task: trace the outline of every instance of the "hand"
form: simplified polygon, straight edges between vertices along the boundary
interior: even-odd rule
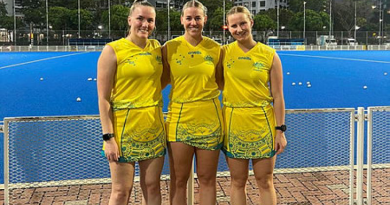
[[[276,131],[275,144],[275,148],[276,154],[281,154],[284,150],[287,145],[287,140],[286,140],[284,132],[282,132],[278,130]]]
[[[105,154],[106,158],[110,161],[118,161],[119,157],[119,152],[117,144],[114,137],[109,140],[104,142],[105,144]]]

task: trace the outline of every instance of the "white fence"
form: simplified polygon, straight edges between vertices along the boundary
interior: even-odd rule
[[[365,199],[368,205],[377,205],[382,197],[390,197],[389,192],[381,191],[386,189],[385,184],[390,183],[390,176],[382,171],[390,168],[390,128],[390,106],[388,107],[370,107],[364,112],[364,108],[354,109],[326,109],[286,110],[286,124],[290,127],[286,133],[289,143],[288,148],[282,157],[278,158],[274,175],[288,173],[311,173],[316,174],[329,171],[336,171],[346,173],[344,184],[349,197],[340,204],[362,205]],[[13,204],[15,190],[33,187],[43,187],[84,184],[110,184],[108,165],[106,160],[99,155],[101,148],[101,128],[98,116],[58,116],[56,117],[37,117],[5,118],[3,126],[0,122],[0,132],[4,131],[4,196],[5,204]],[[229,176],[228,168],[223,158],[219,161],[218,176]],[[189,182],[188,196],[189,204],[193,204],[194,190],[194,177]],[[163,171],[161,181],[169,180],[169,170],[166,162]],[[367,139],[367,162],[364,161],[364,143]],[[140,197],[140,194],[133,193],[133,197]],[[383,183],[375,183],[379,177]],[[367,129],[367,137],[365,137],[365,129]],[[363,196],[367,191],[367,199]],[[368,181],[363,180],[365,175]],[[366,175],[364,169],[368,169]],[[355,136],[355,127],[357,131]],[[354,177],[356,173],[356,182]],[[363,185],[367,184],[367,188]]]

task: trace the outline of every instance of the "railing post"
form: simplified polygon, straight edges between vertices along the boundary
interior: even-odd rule
[[[4,204],[7,205],[9,204],[9,163],[8,144],[9,133],[8,128],[8,121],[6,120],[5,119],[3,127],[4,131],[4,142],[3,146],[4,154],[4,165],[3,163],[4,169]]]
[[[191,165],[190,174],[187,184],[187,205],[193,205],[194,203],[194,159],[193,157]]]
[[[349,205],[354,205],[354,164],[355,146],[355,112],[351,112],[350,129],[351,132],[350,137],[350,174],[349,183],[350,181],[349,188]]]
[[[363,163],[364,151],[364,120],[365,117],[364,112],[364,108],[362,107],[358,107],[357,129],[357,178],[356,197],[357,205],[363,205]]]
[[[368,108],[367,125],[367,205],[371,205],[372,203],[372,182],[371,184],[372,178],[372,126],[373,128],[372,119],[372,109],[370,108]]]

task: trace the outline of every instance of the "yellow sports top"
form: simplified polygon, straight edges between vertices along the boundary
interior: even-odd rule
[[[225,83],[223,93],[223,105],[230,107],[256,107],[269,105],[273,100],[270,90],[269,83],[269,78],[275,52],[275,50],[268,46],[258,42],[253,48],[246,53],[239,47],[236,41],[223,47],[225,53],[223,61],[224,71],[224,77]]]
[[[179,103],[192,102],[202,100],[209,100],[218,97],[220,93],[215,78],[215,68],[219,60],[220,54],[220,45],[216,42],[204,36],[203,39],[197,46],[193,46],[184,39],[184,35],[166,42],[167,52],[167,60],[170,66],[171,76],[171,84],[172,86],[170,96],[171,102]]]
[[[161,48],[160,43],[156,40],[148,40],[147,44],[145,48],[141,48],[125,38],[107,44],[114,49],[117,59],[117,67],[114,84],[111,97],[111,102],[114,110],[132,108],[148,107],[153,106],[160,105],[162,101],[161,88],[162,63]]]

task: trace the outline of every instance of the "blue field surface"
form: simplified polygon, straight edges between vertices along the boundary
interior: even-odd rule
[[[6,117],[33,116],[78,115],[98,115],[98,105],[96,81],[88,81],[88,78],[96,79],[96,64],[101,52],[50,52],[28,53],[22,52],[18,53],[0,53],[0,86],[1,90],[0,111],[0,122]],[[390,89],[390,51],[277,51],[283,63],[284,83],[284,92],[287,109],[332,108],[352,108],[374,106],[390,106],[390,97],[388,93]],[[168,100],[170,85],[163,91],[164,101],[164,111],[167,111]],[[3,152],[1,148],[0,159],[0,183],[3,183]],[[3,147],[3,136],[0,134],[0,146]],[[77,102],[76,98],[81,98],[81,102]],[[306,86],[309,81],[311,87]]]

